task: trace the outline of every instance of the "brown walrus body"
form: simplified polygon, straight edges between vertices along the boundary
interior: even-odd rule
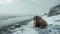
[[[45,28],[47,26],[47,22],[44,20],[39,16],[34,16],[33,20],[34,19],[35,28],[36,27]]]

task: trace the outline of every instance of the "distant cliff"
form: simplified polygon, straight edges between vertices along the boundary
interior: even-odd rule
[[[48,18],[50,16],[52,16],[60,14],[60,4],[59,4],[51,8],[50,9],[50,10],[48,14]]]

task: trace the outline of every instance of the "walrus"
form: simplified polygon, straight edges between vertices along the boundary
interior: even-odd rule
[[[47,22],[39,16],[34,16],[33,18],[35,26],[35,27],[39,27],[43,29],[47,26]]]

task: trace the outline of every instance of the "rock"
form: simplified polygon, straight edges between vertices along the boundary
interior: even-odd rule
[[[60,4],[59,4],[55,6],[54,5],[51,9],[50,7],[50,10],[48,14],[48,18],[50,16],[52,16],[60,14]]]
[[[19,24],[15,24],[15,28],[21,27],[21,24],[17,23]]]

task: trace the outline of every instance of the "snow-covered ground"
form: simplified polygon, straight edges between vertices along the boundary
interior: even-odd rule
[[[16,33],[21,34],[36,34],[39,33],[34,30],[34,28],[33,30],[31,26],[33,26],[31,21],[29,24],[25,25],[20,28],[16,28],[15,30],[16,31],[12,33],[14,34],[18,34]]]
[[[15,34],[59,34],[60,32],[60,24],[59,19],[60,21],[60,15],[56,15],[56,16],[49,17],[43,16],[42,18],[46,20],[48,24],[48,25],[46,29],[42,29],[34,27],[33,26],[33,21],[29,22],[30,23],[20,28],[15,29],[16,31],[12,33]],[[21,30],[22,29],[24,30]]]
[[[46,20],[48,24],[60,25],[60,15],[58,15],[49,17],[43,16],[42,18]]]
[[[47,28],[46,29],[42,29],[34,27],[33,24],[34,26],[33,21],[29,22],[28,24],[23,26],[19,28],[17,28],[13,30],[12,29],[13,33],[11,34],[60,34],[60,23],[59,22],[60,18],[59,20],[60,15],[56,15],[56,16],[49,17],[43,16],[42,18],[46,20],[48,24]]]
[[[34,27],[34,23],[33,25],[34,22],[32,21],[25,25],[23,25],[20,27],[13,29],[9,30],[8,33],[15,34],[60,34],[60,22],[59,24],[60,17],[59,19],[60,15],[55,15],[57,16],[46,17],[48,16],[43,16],[42,18],[47,21],[48,25],[46,29],[43,29]],[[7,34],[7,33],[6,32],[6,34]]]

